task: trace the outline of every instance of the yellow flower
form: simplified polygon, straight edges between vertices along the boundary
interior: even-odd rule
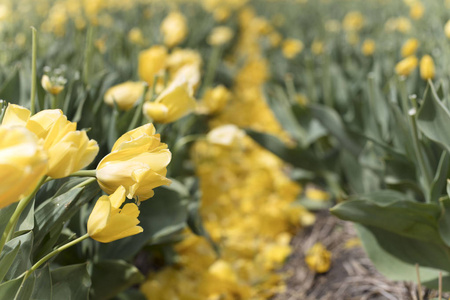
[[[116,102],[119,108],[126,111],[132,108],[143,94],[144,92],[144,86],[143,82],[134,82],[128,81],[123,83],[116,85],[112,87],[107,90],[104,97],[104,101],[108,104],[112,106],[114,105],[114,102]]]
[[[140,45],[144,44],[144,39],[142,31],[139,28],[135,27],[128,32],[128,40],[132,43],[138,45]]]
[[[99,150],[97,142],[93,140],[89,140],[85,131],[80,131],[76,130],[76,123],[68,121],[66,116],[64,116],[61,110],[43,110],[30,117],[30,111],[23,107],[17,105],[9,104],[6,110],[2,124],[12,126],[20,126],[25,127],[35,134],[37,138],[43,141],[43,145],[49,156],[49,168],[46,174],[53,178],[62,178],[89,165],[94,159]]]
[[[190,49],[178,49],[178,48],[173,50],[167,60],[167,65],[171,73],[175,74],[178,70],[184,66],[189,65],[194,65],[200,68],[202,64],[202,59],[198,51]]]
[[[408,39],[403,45],[401,49],[401,53],[402,57],[407,57],[413,55],[416,51],[419,46],[419,41],[416,39]]]
[[[282,50],[283,54],[286,58],[291,59],[293,58],[302,51],[304,47],[303,43],[299,40],[295,39],[287,39],[283,41],[282,46]]]
[[[361,48],[362,52],[365,56],[371,56],[375,52],[376,46],[375,41],[372,39],[366,39],[363,43]]]
[[[144,201],[154,195],[153,189],[159,186],[170,184],[170,180],[165,177],[167,172],[166,168],[171,159],[171,154],[166,144],[160,142],[160,138],[159,134],[155,134],[156,130],[152,124],[146,124],[122,135],[115,143],[110,154],[106,155],[101,161],[97,167],[97,179],[100,186],[106,193],[111,194],[120,186],[124,186],[128,198],[138,197],[138,201]]]
[[[177,11],[170,13],[163,21],[161,24],[160,30],[164,38],[164,43],[170,48],[179,44],[185,39],[188,32],[187,26],[187,22],[183,14]]]
[[[128,203],[121,207],[125,199],[126,190],[123,186],[119,186],[115,192],[109,196],[101,196],[97,201],[89,217],[87,225],[87,229],[89,236],[93,239],[103,243],[107,243],[130,236],[143,232],[143,228],[136,225],[140,223],[138,219],[139,213],[140,213],[137,205],[133,203]]]
[[[158,97],[154,102],[146,102],[144,105],[143,110],[145,114],[156,122],[161,123],[171,123],[183,117],[193,111],[196,106],[196,102],[192,96],[192,88],[186,78],[185,80],[180,79],[172,82]]]
[[[0,209],[20,200],[24,196],[30,194],[35,187],[40,178],[46,173],[48,165],[47,155],[45,151],[34,134],[25,128],[16,126],[1,126],[0,127]]]
[[[138,73],[140,78],[145,81],[151,86],[153,85],[154,77],[156,75],[161,75],[166,67],[166,61],[168,56],[166,47],[160,45],[156,45],[146,50],[140,52],[138,62]]]
[[[423,15],[425,10],[423,5],[421,2],[417,1],[416,1],[411,5],[410,10],[410,14],[411,18],[416,20],[421,19]]]
[[[230,17],[231,13],[230,9],[229,9],[225,7],[219,7],[213,11],[213,15],[215,20],[218,22],[224,22]]]
[[[207,134],[206,138],[210,143],[225,146],[230,146],[237,142],[241,140],[245,137],[245,132],[237,127],[236,125],[230,124],[226,124],[228,125],[223,125],[212,130]]]
[[[237,277],[234,271],[229,263],[223,260],[220,259],[215,262],[209,267],[208,272],[216,277],[217,279],[226,281],[231,282],[235,282],[237,281]]]
[[[48,75],[43,75],[42,79],[41,80],[41,84],[44,89],[45,90],[51,94],[56,95],[58,95],[64,88],[64,84],[57,82],[51,80]]]
[[[445,35],[450,39],[450,20],[448,20],[445,25],[444,28]]]
[[[331,253],[320,243],[316,243],[308,251],[305,258],[305,261],[309,268],[311,270],[318,273],[324,273],[328,271],[330,267],[331,263]]]
[[[432,79],[434,78],[435,74],[435,66],[432,57],[428,55],[424,55],[421,60],[420,63],[420,72],[421,78],[425,80]]]
[[[319,189],[315,188],[308,187],[305,193],[306,197],[312,200],[321,201],[328,201],[330,198],[330,194],[326,192]]]
[[[210,114],[214,114],[222,111],[227,104],[230,99],[231,95],[227,88],[222,85],[216,86],[218,87],[208,89],[205,93],[202,100],[202,104],[204,112]]]
[[[322,54],[324,51],[324,43],[322,41],[318,40],[314,40],[314,41],[311,46],[311,50],[313,54],[318,55]]]
[[[418,63],[418,58],[415,56],[408,56],[408,57],[399,62],[395,67],[395,71],[398,75],[407,76],[417,67]]]
[[[231,28],[226,26],[218,26],[213,29],[211,33],[208,37],[208,44],[212,46],[219,46],[228,43],[233,37],[233,32]]]
[[[364,24],[364,18],[362,14],[358,11],[350,11],[350,12],[346,14],[342,23],[344,29],[348,31],[357,31],[361,30]]]

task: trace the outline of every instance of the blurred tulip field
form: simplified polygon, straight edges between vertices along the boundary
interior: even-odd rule
[[[450,299],[450,1],[444,0],[55,0],[0,0],[0,300],[56,299],[179,300]]]

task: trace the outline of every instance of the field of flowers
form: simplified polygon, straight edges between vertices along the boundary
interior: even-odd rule
[[[450,0],[177,0],[0,0],[0,299],[130,299],[173,300],[306,299],[308,292],[297,290],[288,283],[293,274],[285,269],[301,250],[304,271],[318,281],[337,266],[325,235],[303,250],[297,246],[305,229],[318,228],[317,215],[349,221],[358,235],[338,241],[343,248],[361,247],[384,280],[416,282],[411,299],[441,298],[450,288]],[[364,296],[344,295],[334,298],[311,296],[307,299],[391,299],[381,292],[377,294],[366,292]]]

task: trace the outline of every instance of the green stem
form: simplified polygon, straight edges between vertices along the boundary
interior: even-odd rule
[[[58,95],[50,94],[51,100],[51,107],[52,109],[56,109],[58,105],[57,96]]]
[[[143,114],[143,106],[145,102],[145,96],[148,90],[148,86],[146,83],[144,89],[142,96],[139,100],[139,104],[135,111],[133,118],[128,128],[128,131],[130,131],[136,128],[137,125]],[[155,87],[156,85],[156,81],[154,85]]]
[[[87,179],[79,184],[73,187],[72,189],[83,187],[97,180],[95,179],[97,178],[90,178],[88,179]]]
[[[87,232],[86,234],[62,246],[52,251],[42,258],[29,269],[24,275],[25,276],[23,280],[23,282],[37,269],[43,264],[51,258],[68,248],[88,238],[89,234]]]
[[[90,86],[89,85],[91,61],[93,49],[93,45],[92,41],[93,37],[93,28],[94,27],[90,26],[87,32],[87,36],[85,48],[85,54],[83,70],[83,80],[86,87]]]
[[[292,74],[286,74],[285,79],[285,83],[288,95],[289,101],[290,99],[290,104],[292,104],[296,103],[295,96],[296,98],[296,91],[294,83]]]
[[[96,170],[82,170],[75,172],[69,175],[71,177],[96,177]]]
[[[199,99],[203,95],[207,88],[211,86],[214,82],[215,74],[221,56],[222,50],[221,46],[215,46],[212,51],[209,61],[205,76],[205,79],[199,94]]]
[[[13,214],[9,220],[4,231],[0,240],[0,253],[1,253],[3,249],[5,244],[12,235],[13,232],[19,218],[21,214],[26,207],[34,197],[39,189],[45,181],[47,177],[48,176],[43,176],[38,183],[33,191],[27,196],[19,201],[19,203],[16,208]]]
[[[30,103],[30,107],[31,115],[32,115],[36,112],[35,106],[36,86],[37,77],[36,72],[37,74],[36,67],[37,47],[37,40],[36,42],[37,36],[37,30],[33,27],[31,27],[32,33],[32,63],[31,86]]]

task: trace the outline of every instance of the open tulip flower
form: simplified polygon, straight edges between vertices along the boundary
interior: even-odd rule
[[[76,130],[76,123],[68,121],[66,117],[61,110],[57,109],[53,110],[43,110],[30,117],[31,113],[29,110],[19,105],[9,104],[6,110],[2,124],[8,126],[20,126],[25,127],[36,135],[37,138],[43,141],[44,149],[48,152],[49,160],[49,168],[46,175],[56,178],[62,178],[89,165],[94,159],[99,150],[98,143],[94,140],[89,140],[85,131],[80,131]]]
[[[122,135],[116,142],[113,147],[111,153],[104,157],[97,167],[97,179],[100,186],[104,191],[110,194],[114,192],[119,186],[123,185],[127,192],[127,198],[138,197],[139,202],[145,200],[154,195],[153,189],[159,186],[169,184],[171,181],[165,177],[167,170],[166,168],[171,159],[171,152],[167,149],[167,145],[160,142],[160,135],[156,133],[155,127],[151,124],[146,124]]]
[[[123,238],[143,232],[143,227],[137,226],[139,223],[138,217],[140,212],[136,204],[132,203],[128,203],[121,207],[125,199],[126,189],[121,185],[112,195],[108,196],[104,195],[99,198],[92,211],[88,220],[87,227],[89,236],[93,239],[103,243],[108,243]]]

